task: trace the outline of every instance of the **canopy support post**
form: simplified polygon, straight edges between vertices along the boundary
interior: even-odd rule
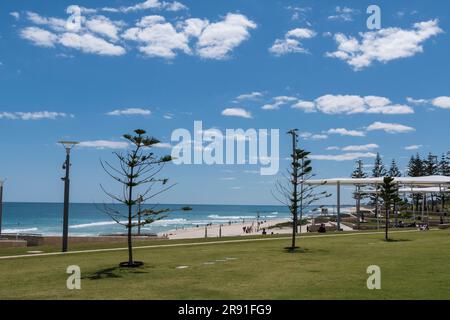
[[[340,193],[341,193],[340,181],[338,181],[337,184],[337,231],[339,231],[341,230],[340,225],[340,221],[341,203],[341,197]]]

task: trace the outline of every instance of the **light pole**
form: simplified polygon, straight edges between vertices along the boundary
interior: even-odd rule
[[[69,214],[69,202],[70,180],[70,152],[73,147],[78,144],[78,142],[70,141],[60,141],[66,151],[66,159],[62,167],[65,171],[65,175],[62,179],[64,182],[64,202],[63,221],[63,225],[62,248],[62,252],[67,252],[68,244],[68,236]]]
[[[1,181],[0,179],[0,236],[1,238],[2,230],[2,221],[3,205],[3,187],[4,181]]]

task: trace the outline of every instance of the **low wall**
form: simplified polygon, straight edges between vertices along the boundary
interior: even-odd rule
[[[27,235],[3,235],[3,237],[12,240],[22,240],[29,246],[53,246],[62,244],[62,237],[58,236],[49,236]],[[123,236],[93,236],[91,237],[69,237],[68,244],[93,243],[112,243],[110,242],[127,243],[127,237]],[[166,238],[154,236],[133,236],[133,241],[140,240],[147,240],[166,239]]]
[[[23,247],[27,247],[27,241],[21,240],[0,240],[0,248],[6,248]]]

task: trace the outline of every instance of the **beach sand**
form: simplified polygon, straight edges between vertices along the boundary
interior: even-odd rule
[[[266,229],[267,234],[291,234],[293,229],[289,227],[279,228],[268,228],[277,224],[286,222],[291,220],[288,218],[283,219],[277,219],[269,220],[261,224],[258,231],[256,227],[257,225],[256,220],[250,220],[243,223],[222,224],[221,227],[217,224],[211,225],[206,227],[207,231],[207,238],[218,238],[221,230],[221,237],[239,236],[249,236],[262,234],[262,228]],[[186,239],[205,238],[205,227],[203,224],[202,226],[190,228],[180,229],[159,233],[158,236],[166,236],[170,239]],[[253,225],[252,232],[246,234],[243,230],[244,227],[252,227]],[[307,225],[303,225],[300,233],[307,233]],[[351,231],[352,229],[341,224],[341,228],[345,231]],[[325,226],[336,226],[332,223],[326,223]]]
[[[269,220],[260,224],[259,230],[257,230],[257,225],[256,220],[251,220],[243,222],[228,224],[226,223],[221,225],[215,224],[206,227],[207,231],[207,238],[219,238],[220,228],[222,237],[239,236],[248,236],[262,234],[262,229],[266,228],[267,234],[282,234],[292,232],[290,228],[284,228],[268,229],[268,227],[281,223],[289,221],[289,218],[277,219]],[[205,227],[203,224],[202,226],[175,230],[159,233],[158,236],[167,235],[169,239],[182,239],[205,238]],[[243,229],[245,227],[253,227],[251,233],[245,233]]]

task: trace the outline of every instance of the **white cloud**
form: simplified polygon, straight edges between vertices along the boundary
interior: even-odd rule
[[[324,134],[315,134],[308,132],[301,132],[298,136],[304,140],[324,140],[328,138],[328,136]]]
[[[96,16],[91,18],[86,21],[86,27],[93,32],[97,33],[103,36],[106,36],[116,42],[119,38],[118,34],[124,24],[123,22],[112,21],[108,18],[103,16]]]
[[[19,12],[10,12],[10,16],[14,17],[17,21],[18,20],[20,19],[20,15]]]
[[[61,35],[59,42],[63,45],[70,48],[77,49],[83,52],[88,53],[102,55],[115,56],[119,56],[123,55],[127,52],[123,47],[116,45],[110,43],[103,39],[88,33],[81,35],[74,33],[68,32]]]
[[[430,101],[426,99],[416,99],[409,97],[406,98],[406,99],[408,103],[415,105],[425,105],[429,103]]]
[[[400,124],[392,123],[374,122],[374,123],[367,127],[367,131],[382,130],[388,133],[403,133],[415,131],[415,129],[411,127]]]
[[[177,1],[173,1],[175,2],[166,3],[165,7],[167,11],[171,11],[175,12],[183,10],[187,10],[189,8],[183,4]]]
[[[300,100],[295,104],[291,106],[291,108],[296,109],[300,109],[305,111],[306,112],[314,112],[316,111],[314,102]]]
[[[36,27],[29,27],[22,29],[20,32],[20,36],[24,39],[31,41],[34,44],[38,46],[47,47],[54,47],[56,42],[58,41],[58,37],[54,34],[53,33],[43,29]]]
[[[176,23],[168,22],[162,15],[153,15],[145,16],[136,22],[135,26],[122,31],[126,24],[122,21],[114,21],[105,16],[99,15],[89,16],[99,11],[125,13],[155,8],[159,10],[176,11],[187,8],[181,3],[176,1],[172,2],[149,0],[129,7],[94,9],[81,8],[86,15],[81,18],[81,29],[68,31],[65,19],[51,18],[45,17],[33,12],[27,12],[27,19],[35,25],[49,27],[52,32],[41,28],[33,27],[26,28],[21,31],[22,38],[26,39],[38,46],[53,47],[58,43],[71,48],[81,50],[82,52],[102,55],[119,56],[125,54],[128,40],[137,43],[137,49],[144,55],[150,57],[161,57],[167,59],[173,59],[179,51],[189,55],[195,55],[207,59],[215,59],[219,60],[229,58],[232,51],[251,36],[249,31],[257,27],[255,23],[242,14],[229,13],[219,21],[211,23],[206,19],[190,18],[185,20],[178,18]]]
[[[250,112],[242,108],[227,108],[222,111],[222,115],[225,116],[229,116],[247,118],[252,118],[252,116]]]
[[[347,146],[342,148],[343,151],[368,151],[379,148],[379,145],[375,144],[367,144],[365,145],[355,145]]]
[[[432,100],[432,104],[433,106],[445,109],[450,109],[450,97],[446,96],[440,96],[442,97],[438,97]]]
[[[375,158],[377,154],[369,152],[365,152],[367,153],[347,153],[336,155],[310,155],[310,158],[314,160],[318,160],[337,161],[352,161],[363,158]]]
[[[146,1],[138,3],[135,5],[126,7],[124,6],[119,8],[115,8],[107,7],[102,9],[103,11],[112,12],[118,12],[127,13],[145,10],[154,9],[171,11],[175,11],[186,10],[187,8],[185,5],[177,1],[171,2],[162,1],[156,0],[146,0]]]
[[[160,142],[161,143],[154,144],[153,147],[164,149],[172,149],[172,145],[170,143],[166,143]]]
[[[142,18],[136,25],[138,26],[126,30],[123,36],[124,39],[140,42],[138,49],[147,56],[152,57],[160,57],[170,59],[175,57],[178,50],[179,50],[191,55],[191,49],[189,48],[188,37],[183,33],[177,31],[171,23],[165,21],[164,17],[158,16],[148,16]]]
[[[259,92],[250,92],[252,93],[244,94],[240,95],[235,98],[235,99],[239,101],[246,100],[254,100],[262,97],[263,95],[263,93]]]
[[[442,96],[432,99],[416,99],[409,97],[406,98],[407,101],[412,104],[416,105],[420,105],[424,106],[425,105],[429,105],[440,108],[445,109],[450,109],[450,97],[446,96]]]
[[[51,17],[47,18],[40,15],[34,12],[28,11],[27,13],[26,11],[27,19],[35,24],[39,25],[44,26],[44,25],[49,27],[53,30],[59,32],[67,31],[66,30],[67,21],[64,19],[57,18]]]
[[[163,118],[169,120],[173,119],[174,115],[171,113],[165,113],[163,116]]]
[[[369,96],[345,95],[332,95],[328,94],[320,97],[315,100],[317,110],[327,114],[356,114],[360,113],[377,114],[411,114],[415,111],[410,107],[406,105],[392,104],[388,98],[377,96]]]
[[[312,38],[316,36],[316,32],[313,30],[305,28],[298,28],[290,30],[286,33],[284,39],[276,39],[273,45],[269,48],[269,52],[277,56],[279,56],[291,53],[308,53],[308,50],[303,47],[301,40],[308,39]]]
[[[228,58],[231,51],[232,51],[244,41],[250,38],[249,30],[254,29],[257,27],[256,23],[248,19],[245,15],[239,14],[228,13],[222,21],[210,24],[204,28],[198,39],[196,46],[197,53],[200,57],[210,59],[224,59]]]
[[[264,110],[277,110],[282,106],[287,104],[288,103],[293,102],[298,100],[298,98],[290,96],[278,96],[273,98],[273,101],[274,102],[263,105],[262,108]]]
[[[415,54],[423,52],[422,42],[444,31],[438,27],[438,20],[430,20],[422,22],[415,23],[412,29],[404,29],[391,27],[369,32],[360,33],[360,39],[340,33],[336,34],[334,38],[338,46],[337,51],[325,54],[329,57],[336,58],[345,61],[355,70],[360,70],[371,65],[375,61],[386,63],[392,60],[414,56]]]
[[[326,132],[329,134],[338,134],[342,136],[365,137],[365,133],[362,131],[354,130],[350,130],[343,128],[332,128],[334,129],[330,129]]]
[[[120,116],[137,115],[148,116],[152,114],[152,112],[151,111],[147,109],[137,108],[129,108],[125,109],[120,109],[112,111],[107,113],[107,115],[114,116]]]
[[[347,22],[353,21],[354,15],[358,14],[359,12],[360,11],[350,8],[337,6],[333,15],[328,16],[329,21],[330,20],[335,20]]]
[[[62,19],[45,17],[33,12],[27,12],[27,16],[28,20],[37,25],[49,27],[53,32],[37,27],[26,27],[20,31],[20,36],[38,46],[49,47],[55,47],[56,43],[64,46],[82,51],[82,52],[103,55],[118,56],[126,53],[125,49],[119,45],[115,45],[102,38],[95,36],[91,32],[106,36],[115,41],[118,41],[118,33],[123,23],[122,22],[112,21],[105,17],[101,16],[96,16],[85,21],[86,26],[77,31],[67,33],[66,20]]]
[[[95,141],[84,141],[79,143],[78,146],[84,148],[107,149],[124,149],[128,148],[129,144],[129,143],[122,141],[99,140],[93,140]]]
[[[423,147],[423,145],[410,145],[403,148],[406,150],[417,150]]]
[[[54,120],[58,118],[70,117],[74,117],[71,115],[69,115],[65,113],[55,112],[43,111],[40,111],[36,112],[0,112],[0,119],[19,120],[43,120],[47,119],[50,120]]]

